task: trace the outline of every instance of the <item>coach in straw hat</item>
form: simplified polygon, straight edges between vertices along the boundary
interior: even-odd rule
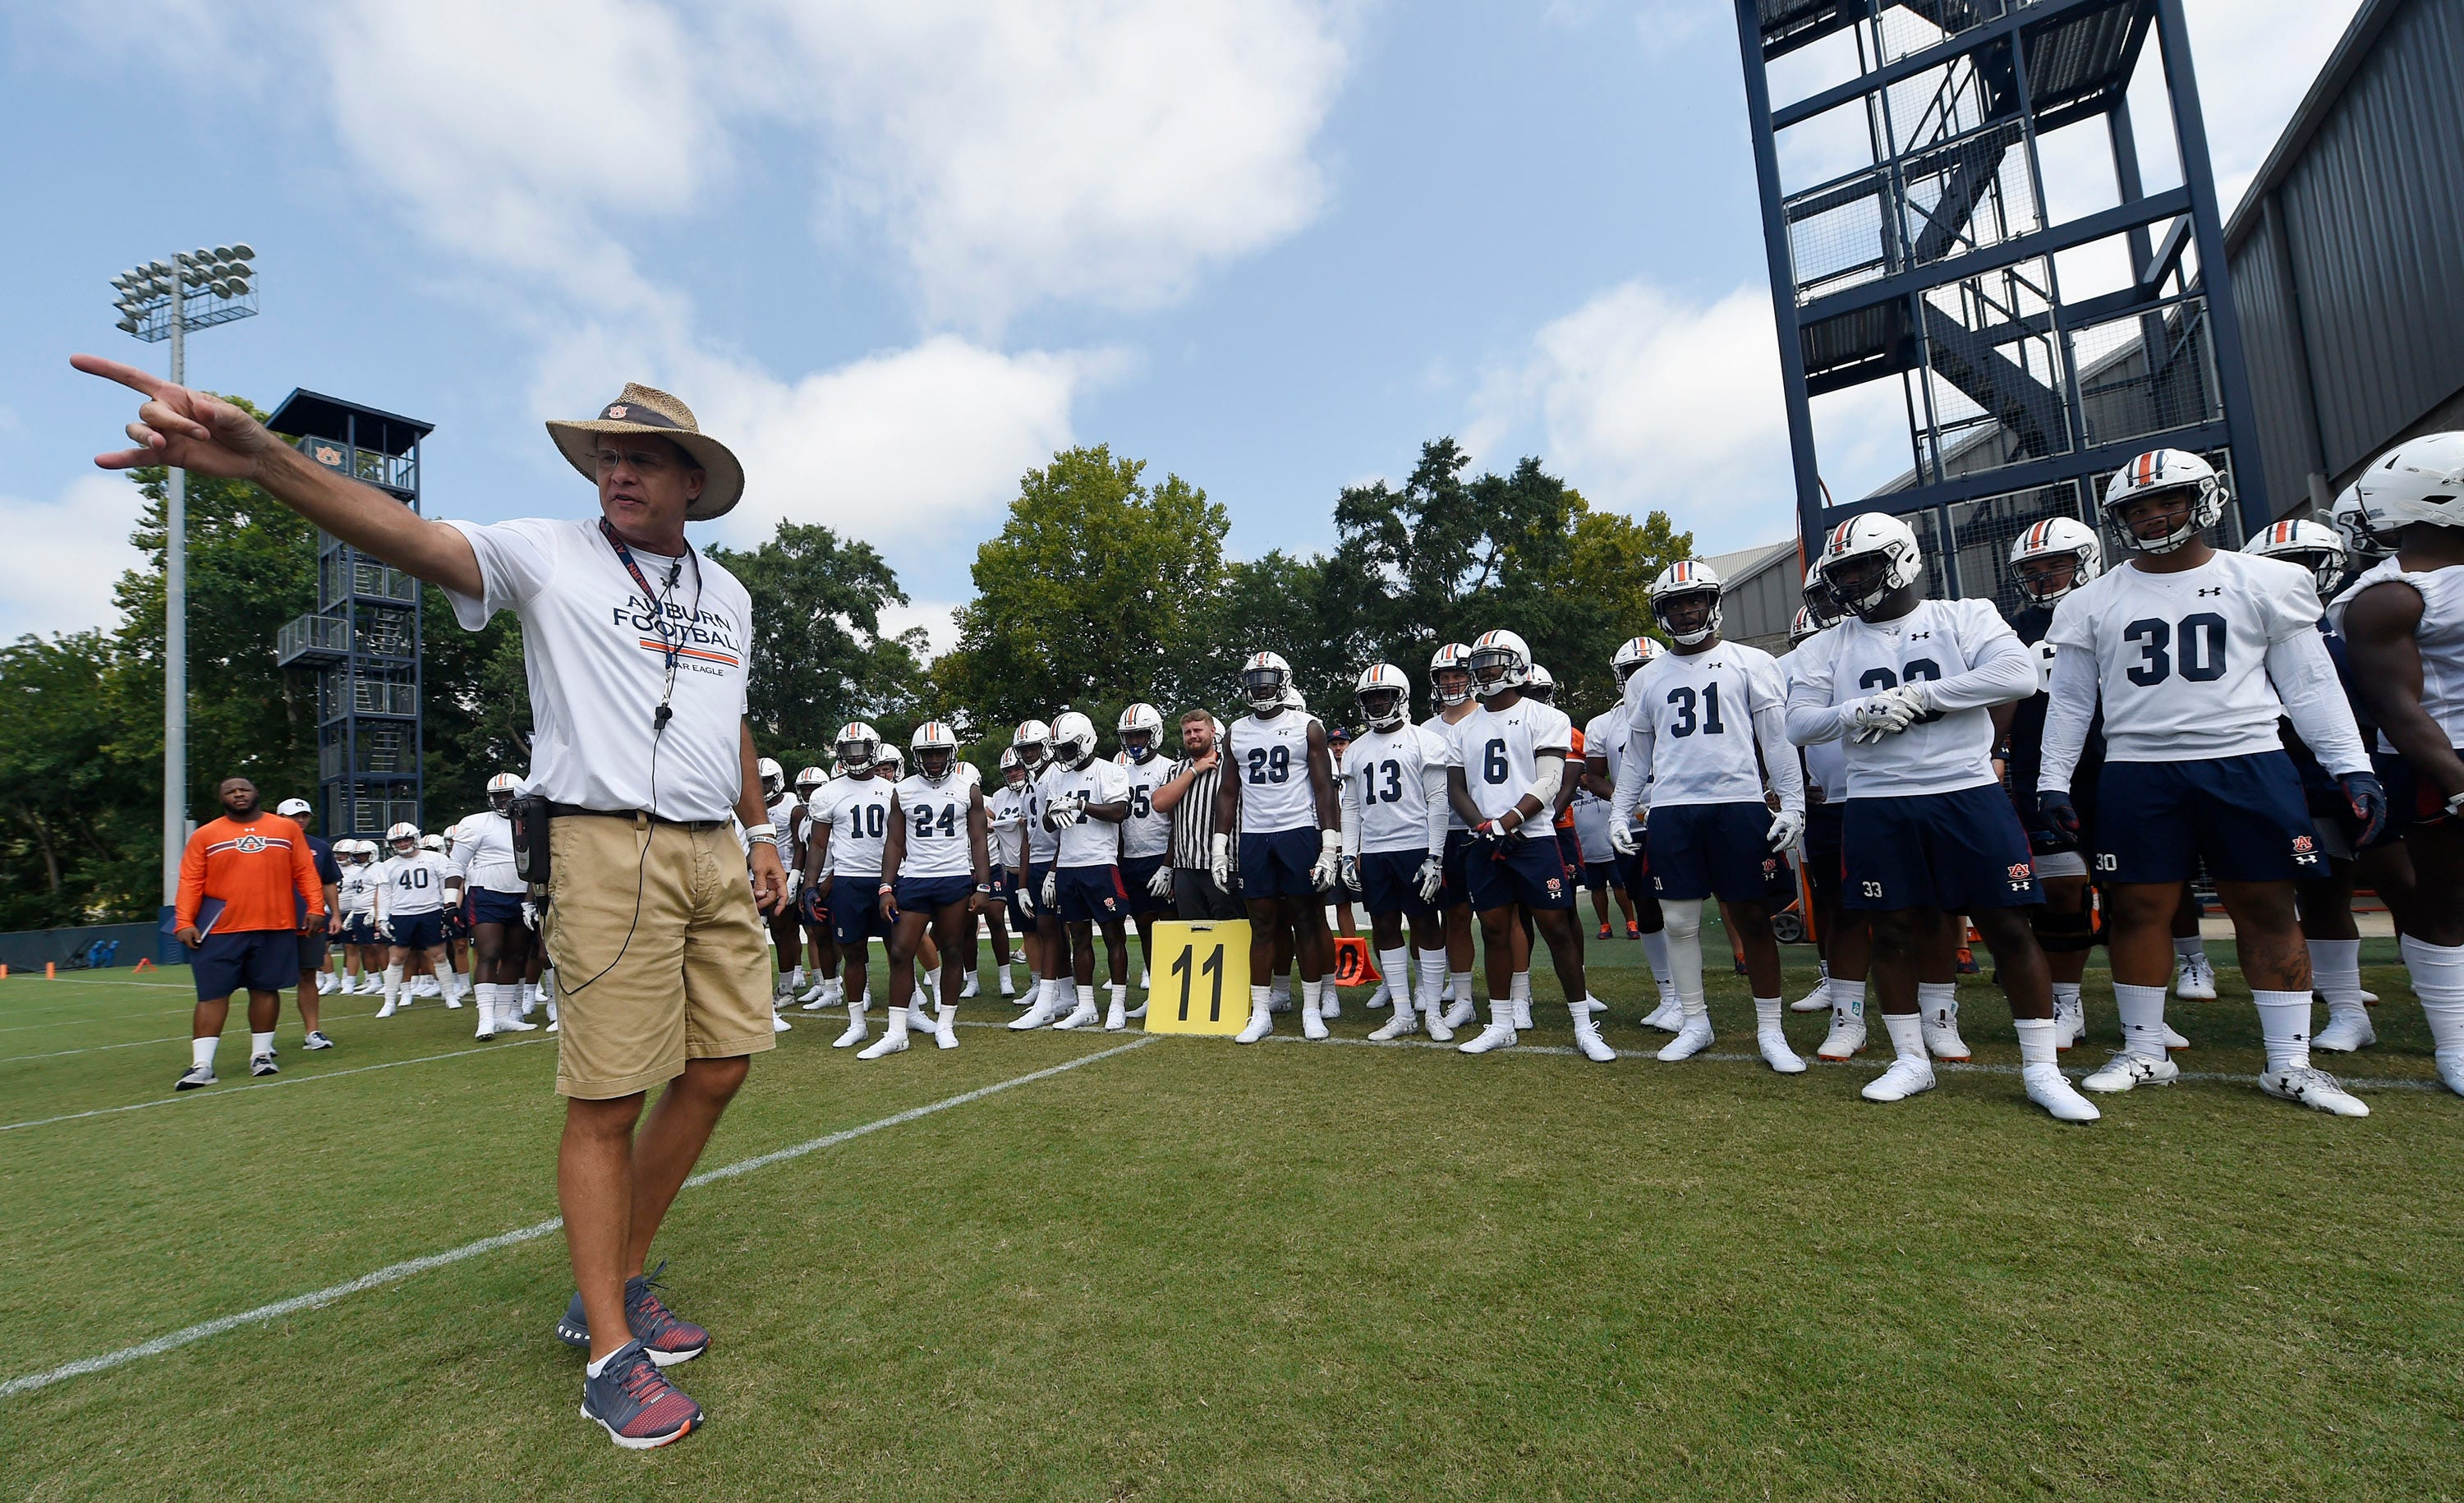
[[[558,1089],[569,1101],[557,1172],[577,1291],[556,1332],[589,1352],[583,1408],[625,1447],[665,1445],[699,1424],[701,1413],[659,1370],[700,1355],[709,1334],[669,1313],[644,1272],[651,1238],[757,1052],[773,1047],[765,933],[755,909],[781,910],[787,889],[769,831],[745,708],[751,602],[742,585],[686,543],[685,523],[722,517],[743,493],[740,463],[670,394],[633,385],[589,418],[546,425],[560,452],[598,487],[597,515],[484,524],[426,520],[390,497],[309,460],[232,405],[113,361],[78,355],[77,368],[126,385],[146,397],[127,432],[138,447],[97,458],[106,470],[163,464],[253,482],[342,542],[447,591],[466,630],[507,608],[521,618],[535,736],[530,789],[547,805],[550,899],[543,929],[561,1011]],[[731,815],[752,832],[750,883]],[[646,1092],[667,1086],[637,1136]]]

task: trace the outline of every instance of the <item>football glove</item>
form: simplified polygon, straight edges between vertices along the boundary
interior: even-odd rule
[[[1339,870],[1339,883],[1344,890],[1353,893],[1364,892],[1361,881],[1358,856],[1345,855],[1341,858]]]
[[[1037,909],[1032,883],[1021,880],[1015,895],[1022,914],[1032,919],[1037,914]]]
[[[788,868],[784,872],[783,895],[787,899],[792,900],[800,890],[802,879],[801,869]]]
[[[1415,873],[1415,880],[1423,902],[1434,902],[1442,889],[1444,882],[1442,862],[1437,854],[1427,855]]]
[[[1147,891],[1151,896],[1168,899],[1173,895],[1173,873],[1169,864],[1159,866],[1147,884]]]
[[[1322,832],[1322,852],[1312,868],[1311,878],[1315,891],[1324,892],[1331,890],[1337,881],[1342,859],[1340,848],[1340,831],[1327,830]]]
[[[1805,815],[1797,810],[1783,808],[1774,817],[1766,836],[1768,848],[1774,852],[1785,852],[1795,845],[1805,827]]]
[[[1219,888],[1229,890],[1231,882],[1231,848],[1228,834],[1218,832],[1210,838],[1210,874]]]
[[[816,924],[826,922],[826,912],[821,888],[818,883],[803,890],[801,895],[802,910],[806,920]]]
[[[2081,820],[2069,792],[2064,790],[2043,790],[2036,796],[2039,816],[2049,828],[2065,840],[2076,845],[2081,838]]]
[[[379,918],[375,926],[376,931],[380,938],[389,943],[393,943],[396,938],[391,919],[388,917]]]
[[[1629,821],[1612,820],[1609,831],[1609,837],[1612,848],[1619,856],[1633,856],[1639,849],[1638,838],[1639,829]]]
[[[1057,870],[1047,872],[1042,887],[1041,898],[1047,910],[1057,907]]]
[[[527,898],[521,904],[522,918],[525,926],[534,929],[538,927],[538,906],[535,901]]]
[[[2338,782],[2348,803],[2354,822],[2359,827],[2352,840],[2356,849],[2367,844],[2378,835],[2386,825],[2388,811],[2386,790],[2378,778],[2371,773],[2356,771],[2340,776]]]

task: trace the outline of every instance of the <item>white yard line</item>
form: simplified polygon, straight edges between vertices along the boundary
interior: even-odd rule
[[[225,1099],[243,1093],[311,1083],[360,1073],[476,1054],[497,1052],[552,1040],[552,1035],[543,1034],[508,1043],[491,1043],[475,1048],[251,1084],[209,1088],[203,1094],[183,1094],[0,1125],[0,1133],[170,1105],[181,1102]]]
[[[561,1229],[561,1218],[554,1218],[440,1252],[389,1265],[342,1283],[187,1327],[127,1347],[0,1382],[0,1400],[71,1379],[109,1370],[244,1327],[277,1319],[488,1253],[545,1238]],[[1053,1076],[1141,1048],[1154,1040],[1143,1035],[1123,1044],[803,1142],[694,1175],[685,1183],[691,1188],[740,1176]]]

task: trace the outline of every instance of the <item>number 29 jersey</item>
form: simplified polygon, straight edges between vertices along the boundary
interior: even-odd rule
[[[1624,700],[1629,735],[1638,727],[1651,738],[1651,807],[1763,802],[1765,780],[1758,756],[1753,717],[1759,711],[1780,710],[1786,700],[1782,675],[1771,654],[1747,645],[1724,641],[1699,653],[1662,652],[1628,679]]]
[[[2167,574],[2145,572],[2125,562],[2059,601],[2044,639],[2063,652],[2086,650],[2097,661],[2107,761],[2139,763],[2229,758],[2278,750],[2282,704],[2267,674],[2266,654],[2275,644],[2314,630],[2321,610],[2309,572],[2285,561],[2221,550],[2197,568]]]
[[[1877,625],[1852,615],[1803,643],[1792,654],[1791,702],[1836,707],[1911,682],[1943,680],[1965,674],[1994,654],[2028,652],[1989,600],[1925,600],[1904,617]],[[1990,709],[1929,713],[1903,731],[1868,743],[1851,740],[1844,751],[1849,798],[1925,796],[1998,784],[1991,760],[1994,734]]]
[[[1308,731],[1313,719],[1308,714],[1287,709],[1270,718],[1246,716],[1233,721],[1226,732],[1232,775],[1239,779],[1239,822],[1241,834],[1260,834],[1320,827],[1310,775]]]

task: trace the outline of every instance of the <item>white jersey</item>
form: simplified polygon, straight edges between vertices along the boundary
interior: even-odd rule
[[[1623,701],[1628,717],[1628,756],[1648,740],[1652,807],[1763,803],[1765,779],[1756,748],[1754,716],[1785,707],[1785,689],[1776,662],[1769,652],[1739,643],[1724,641],[1692,655],[1670,651],[1657,656],[1628,678]]]
[[[1448,722],[1441,712],[1421,722],[1419,728],[1435,737],[1441,747],[1446,749],[1450,765],[1456,764],[1453,751],[1458,724]],[[1447,816],[1449,830],[1466,829],[1468,826],[1448,799]]]
[[[1098,757],[1082,768],[1054,767],[1042,782],[1047,808],[1129,803],[1129,775],[1117,764]],[[1119,828],[1103,820],[1082,819],[1058,833],[1057,866],[1067,868],[1114,866],[1119,851]]]
[[[1598,758],[1605,761],[1607,781],[1614,786],[1622,772],[1631,714],[1621,699],[1617,705],[1591,719],[1584,728],[1585,759]]]
[[[843,778],[815,791],[812,810],[815,820],[829,828],[827,856],[830,874],[865,878],[879,878],[892,785],[888,780],[875,776]]]
[[[2430,571],[2406,571],[2392,556],[2374,564],[2340,594],[2332,607],[2334,623],[2341,634],[2344,610],[2362,589],[2392,579],[2410,586],[2422,598],[2422,611],[2415,637],[2422,669],[2422,708],[2448,736],[2451,745],[2464,746],[2464,567],[2451,566]],[[2379,738],[2382,750],[2393,751],[2382,731]]]
[[[919,774],[912,774],[894,785],[904,834],[904,849],[897,875],[908,877],[973,876],[974,867],[970,845],[969,815],[976,794],[975,784],[954,774],[934,785]]]
[[[338,887],[337,908],[345,916],[371,915],[374,911],[381,878],[376,865],[358,865],[343,867],[341,880]]]
[[[1370,730],[1353,741],[1344,762],[1342,799],[1358,834],[1354,853],[1442,851],[1446,824],[1441,818],[1432,831],[1431,799],[1444,809],[1450,740],[1408,721],[1392,732]]]
[[[1570,759],[1573,737],[1570,718],[1551,705],[1529,699],[1522,699],[1501,713],[1483,705],[1456,725],[1449,765],[1462,767],[1472,802],[1485,819],[1497,819],[1533,790],[1537,776],[1537,757],[1544,750]],[[1554,838],[1551,811],[1545,807],[1518,831],[1528,838]]]
[[[2014,701],[2035,692],[2039,676],[2034,653],[2022,646],[1990,600],[1923,601],[1906,616],[1875,626],[1852,615],[1799,646],[1792,657],[1802,661],[1789,692],[1789,734],[1802,746],[1841,735],[1845,724],[1836,709],[1907,682],[1939,682],[1984,671],[1961,696],[1973,704],[1936,711],[1903,731],[1870,742],[1849,741],[1844,750],[1849,798],[1923,796],[1999,784],[1991,760],[1994,735],[1989,704]]]
[[[2154,574],[2125,563],[2079,587],[2058,603],[2044,639],[2064,651],[2079,649],[2092,653],[2097,664],[2106,761],[2142,763],[2220,759],[2279,750],[2283,706],[2266,670],[2270,647],[2313,630],[2321,613],[2311,574],[2291,562],[2221,550],[2195,569]]]
[[[1015,867],[1023,864],[1020,843],[1024,824],[1025,787],[1004,786],[986,797],[988,833],[993,847],[992,859],[997,866]]]
[[[1319,828],[1319,816],[1310,777],[1308,732],[1313,718],[1302,711],[1285,710],[1268,719],[1247,715],[1233,722],[1227,730],[1227,763],[1239,782],[1239,829],[1243,835]]]
[[[1056,860],[1059,844],[1059,834],[1045,828],[1043,817],[1047,807],[1045,781],[1057,769],[1057,764],[1048,759],[1029,779],[1023,791],[1021,807],[1026,831],[1028,861],[1035,865],[1050,865]]]
[[[1815,803],[1814,790],[1820,789],[1820,803],[1835,806],[1844,803],[1847,797],[1846,740],[1842,738],[1815,742],[1801,748],[1808,787],[1809,805]],[[1793,652],[1779,661],[1784,682],[1791,691],[1794,688],[1802,662],[1799,652]]]
[[[378,913],[380,917],[413,917],[442,910],[447,902],[445,885],[453,871],[443,855],[423,850],[410,856],[392,856],[379,866],[380,881]]]
[[[491,809],[472,815],[456,828],[452,839],[451,866],[468,887],[504,894],[526,895],[528,885],[518,876],[515,861],[509,817]]]
[[[1172,824],[1171,815],[1157,812],[1153,806],[1153,793],[1169,780],[1172,759],[1151,753],[1143,763],[1122,762],[1115,764],[1125,773],[1131,808],[1129,819],[1120,828],[1121,855],[1128,859],[1151,859],[1163,856],[1168,850]]]
[[[792,827],[794,809],[801,806],[797,795],[790,788],[765,804],[765,811],[774,830],[773,842],[783,864],[795,859]]]

